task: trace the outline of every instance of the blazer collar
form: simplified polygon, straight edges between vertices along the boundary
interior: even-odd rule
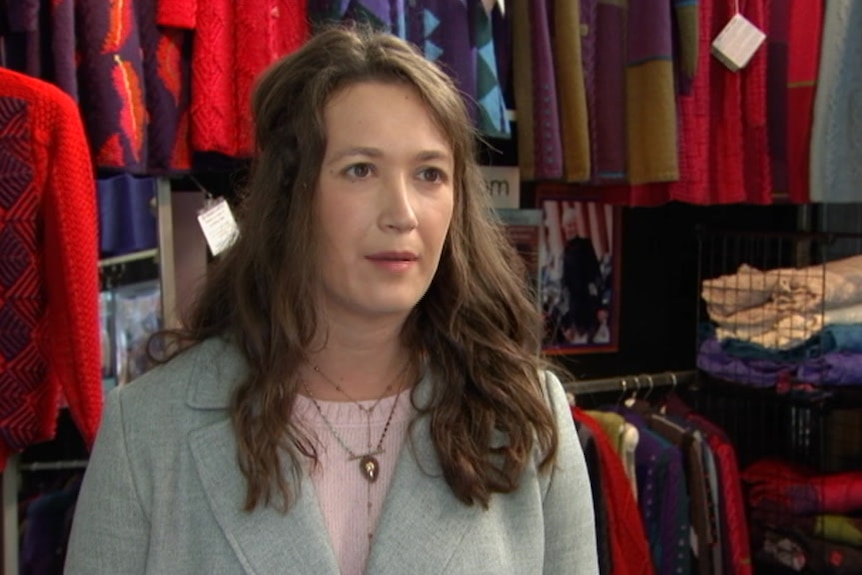
[[[247,374],[247,363],[237,346],[225,339],[214,338],[203,341],[184,353],[194,354],[194,364],[190,372],[188,390],[186,400],[188,406],[197,409],[225,409],[229,406],[232,392]]]

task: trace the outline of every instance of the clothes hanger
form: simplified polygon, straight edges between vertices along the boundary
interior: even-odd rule
[[[648,401],[648,400],[652,393],[654,389],[654,383],[653,378],[651,374],[645,374],[644,378],[647,378],[649,386],[648,390],[645,396],[644,397],[644,401]]]
[[[621,393],[616,402],[618,406],[622,406],[626,395],[627,389],[627,383],[626,378],[620,378]]]
[[[624,403],[626,407],[631,408],[635,407],[639,403],[637,395],[640,390],[639,376],[633,376],[636,387],[636,389],[632,391],[632,393],[630,397],[626,399]]]

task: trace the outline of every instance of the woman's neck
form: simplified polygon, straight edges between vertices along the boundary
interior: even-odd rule
[[[326,338],[321,338],[322,343],[313,346],[309,353],[309,362],[300,369],[306,384],[316,399],[336,401],[356,401],[375,400],[383,396],[397,393],[413,375],[409,365],[411,355],[403,345],[400,324],[397,329],[393,326],[380,326],[376,329],[334,329],[332,325]]]

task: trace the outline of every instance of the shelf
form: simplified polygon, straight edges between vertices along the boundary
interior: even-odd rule
[[[152,249],[139,251],[112,257],[100,259],[98,264],[100,268],[108,267],[134,261],[150,259],[156,259],[158,256],[158,251],[157,247]]]

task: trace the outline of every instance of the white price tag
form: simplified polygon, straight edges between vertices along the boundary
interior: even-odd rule
[[[742,14],[737,13],[722,30],[712,43],[712,54],[731,70],[735,72],[745,67],[764,41],[766,37],[765,33],[747,19]]]
[[[198,220],[212,254],[216,256],[232,245],[238,235],[238,227],[228,204],[223,197],[199,212]]]

